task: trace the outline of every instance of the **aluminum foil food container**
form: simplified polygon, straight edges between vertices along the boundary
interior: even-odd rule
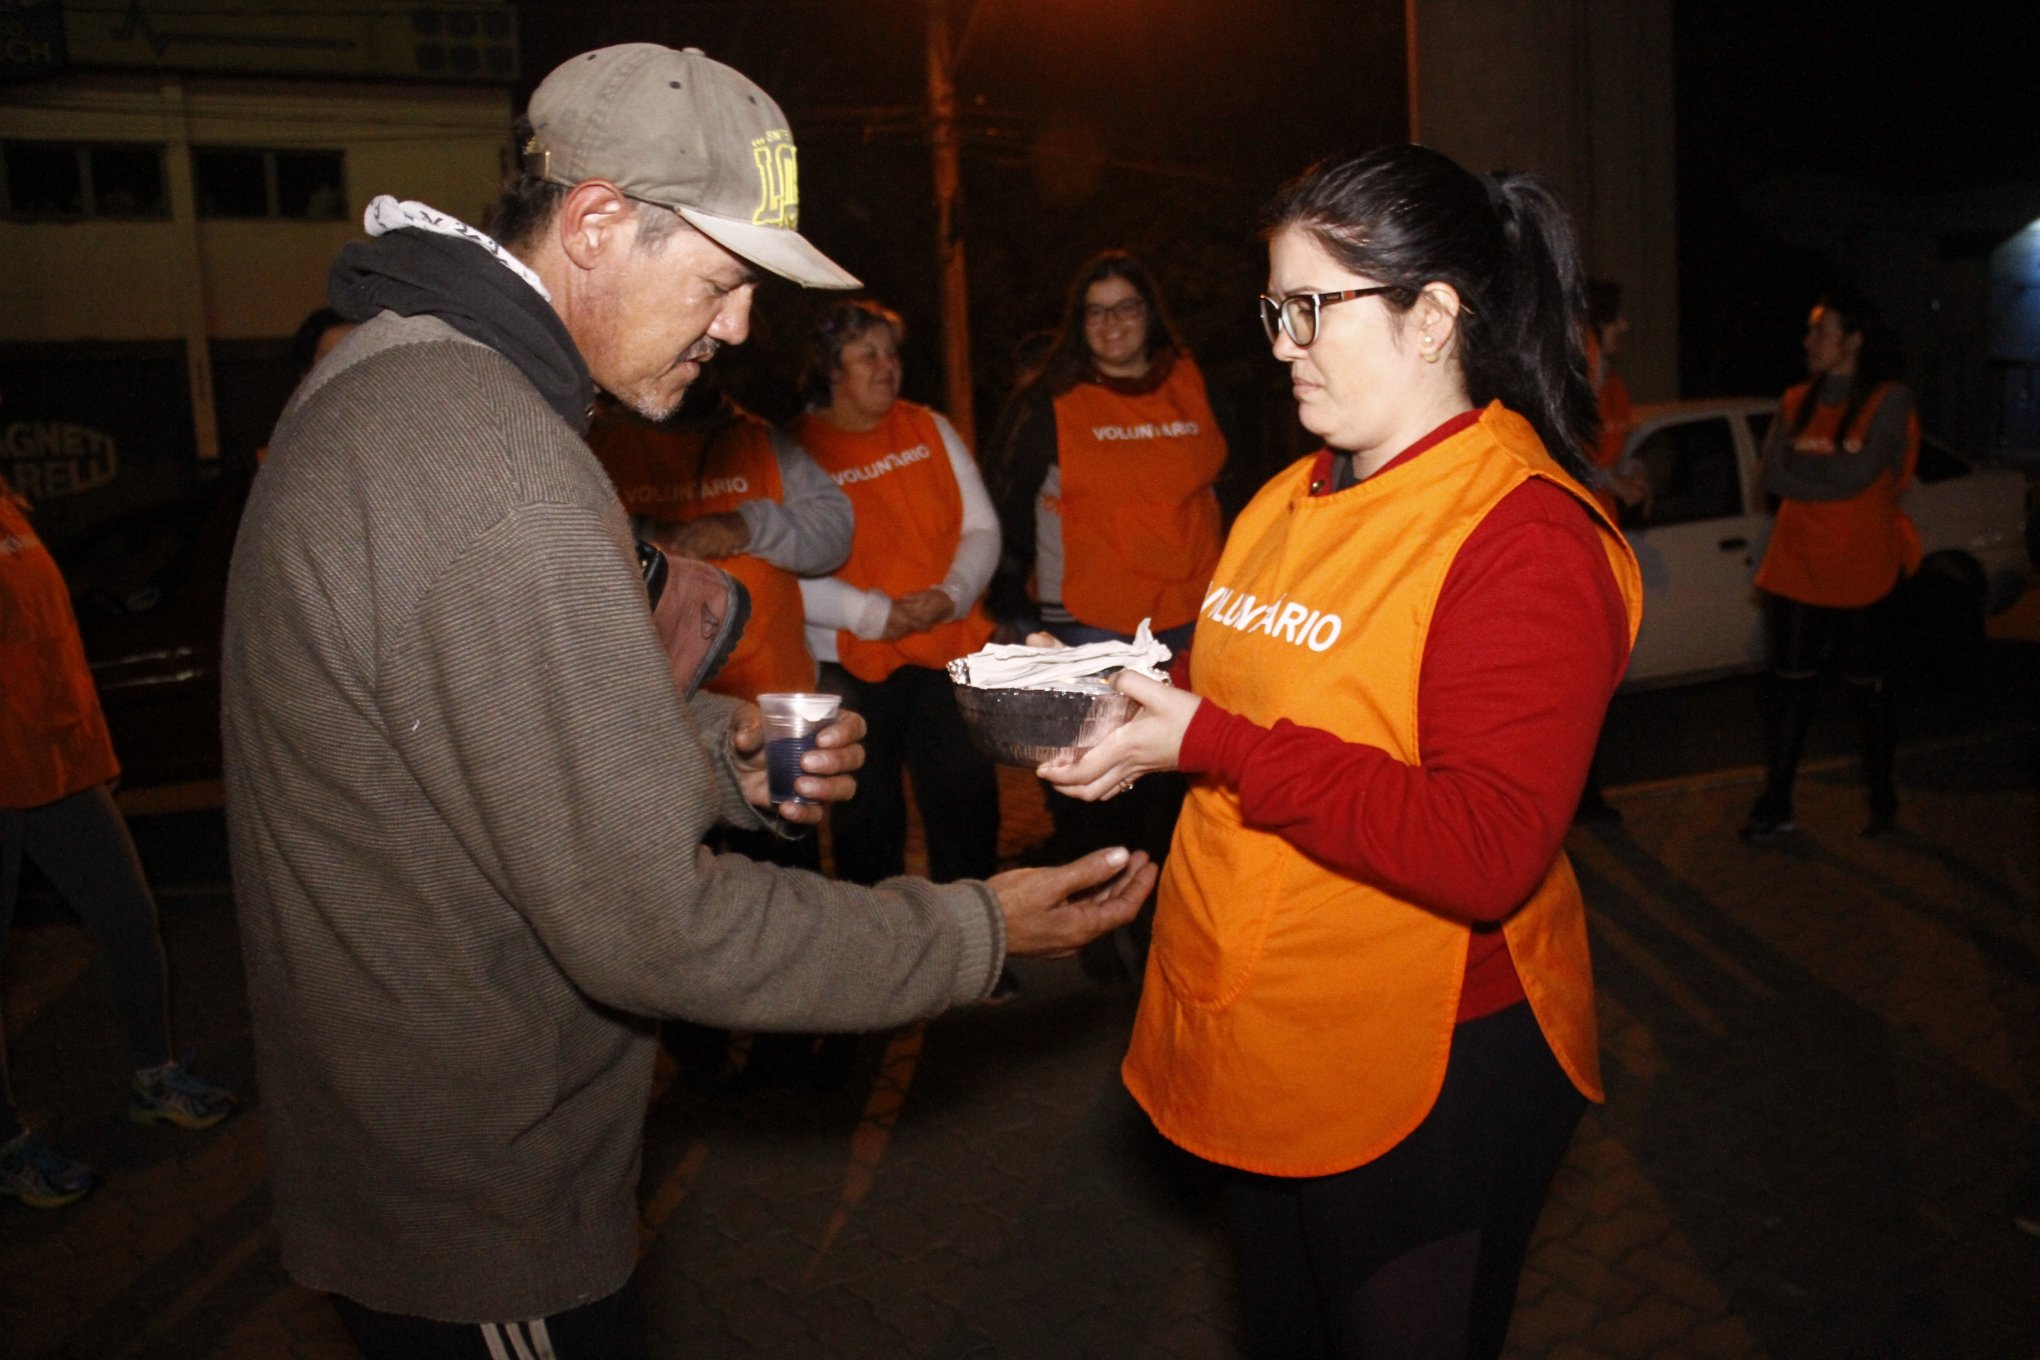
[[[977,747],[993,761],[1030,768],[1047,761],[1078,756],[1140,712],[1138,702],[1103,685],[1081,689],[980,688],[957,682],[952,687],[965,725]]]

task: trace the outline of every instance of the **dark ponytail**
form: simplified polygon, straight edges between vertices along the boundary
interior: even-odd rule
[[[1383,302],[1405,312],[1430,282],[1450,284],[1460,296],[1457,354],[1470,399],[1477,407],[1497,399],[1529,421],[1553,458],[1577,479],[1590,475],[1581,453],[1598,438],[1598,417],[1578,323],[1585,310],[1585,278],[1570,217],[1556,196],[1536,178],[1515,173],[1476,177],[1437,151],[1407,143],[1318,162],[1279,191],[1264,219],[1264,237],[1295,227],[1308,232],[1329,255],[1354,272],[1400,289]]]

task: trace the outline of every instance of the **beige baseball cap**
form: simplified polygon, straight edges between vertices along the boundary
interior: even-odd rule
[[[799,235],[796,148],[785,118],[777,104],[749,78],[695,49],[675,50],[657,44],[633,43],[602,48],[570,59],[552,71],[533,93],[528,112],[534,135],[524,148],[525,170],[548,181],[569,186],[591,179],[606,179],[634,198],[670,207],[701,232],[750,263],[811,288],[853,289],[861,283]]]

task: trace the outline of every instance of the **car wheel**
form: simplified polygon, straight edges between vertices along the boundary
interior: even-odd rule
[[[1955,689],[1979,677],[1983,667],[1987,587],[1982,570],[1974,561],[1960,554],[1945,553],[1926,558],[1919,571],[1899,585],[1894,604],[1892,676],[1907,687],[1936,690]]]

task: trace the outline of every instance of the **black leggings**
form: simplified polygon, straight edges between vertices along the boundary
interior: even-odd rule
[[[989,878],[996,870],[1000,798],[993,766],[976,748],[964,726],[946,672],[918,666],[902,666],[881,682],[864,682],[833,662],[822,665],[820,689],[841,695],[844,707],[862,714],[867,725],[864,766],[857,772],[857,793],[850,801],[833,805],[830,814],[833,852],[838,878],[865,886],[904,873],[907,832],[903,772],[911,773],[926,838],[929,878],[937,882]]]
[[[167,1007],[164,958],[154,901],[126,824],[107,786],[94,786],[44,805],[25,809],[0,808],[0,959],[4,959],[24,858],[41,870],[98,941],[110,993],[123,1022],[132,1064],[138,1069],[154,1067],[172,1059]],[[0,1141],[6,1141],[20,1128],[8,1076],[4,1034],[0,1032]]]
[[[1820,671],[1824,659],[1831,658],[1841,678],[1854,684],[1881,687],[1885,680],[1894,592],[1869,605],[1855,609],[1820,606],[1766,593],[1764,597],[1774,673],[1782,680],[1810,679]]]
[[[1284,1178],[1230,1170],[1224,1175],[1237,1256],[1248,1354],[1260,1360],[1486,1360],[1501,1353],[1530,1236],[1586,1102],[1553,1058],[1527,1002],[1457,1026],[1443,1087],[1429,1115],[1401,1143],[1373,1162],[1347,1172],[1312,1178]]]

